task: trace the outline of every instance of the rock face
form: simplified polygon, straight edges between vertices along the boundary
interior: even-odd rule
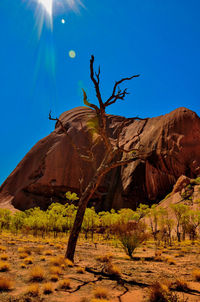
[[[125,126],[120,137],[120,143],[126,143],[126,148],[138,147],[139,143],[144,146],[145,150],[150,154],[145,162],[139,160],[126,166],[114,169],[106,176],[100,186],[99,191],[92,200],[98,209],[104,209],[129,207],[134,209],[139,203],[152,203],[158,201],[171,191],[179,176],[184,175],[191,178],[197,177],[200,173],[200,118],[193,112],[185,108],[179,108],[165,115],[149,119],[142,132],[139,142],[135,137],[138,132],[144,125],[144,121],[135,120],[109,114],[106,119],[109,126],[109,135],[113,143],[115,142],[120,124],[126,119]],[[94,149],[95,159],[93,164],[80,160],[69,139],[57,123],[54,131],[35,145],[18,165],[2,185],[0,189],[0,207],[13,207],[19,209],[26,209],[35,206],[45,208],[53,201],[65,202],[64,193],[69,190],[79,193],[79,180],[83,172],[84,177],[83,188],[92,177],[95,168],[103,158],[104,150],[102,143],[97,144]],[[86,107],[78,107],[62,114],[60,118],[73,141],[83,152],[92,146],[90,135],[87,130],[86,122],[89,117],[94,115],[94,111]]]

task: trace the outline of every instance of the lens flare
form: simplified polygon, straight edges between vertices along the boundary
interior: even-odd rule
[[[79,12],[79,7],[85,7],[82,2],[81,0],[32,0],[29,2],[35,2],[37,5],[36,9],[36,13],[35,13],[38,26],[40,35],[44,24],[44,22],[49,26],[50,24],[50,28],[53,29],[53,17],[54,15],[72,10],[75,12]],[[64,24],[66,19],[62,19],[62,23]]]

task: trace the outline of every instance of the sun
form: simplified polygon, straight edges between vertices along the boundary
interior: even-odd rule
[[[83,0],[30,0],[30,2],[35,2],[36,4],[36,13],[35,13],[37,25],[38,25],[40,35],[44,24],[46,23],[51,29],[52,31],[53,27],[53,19],[54,15],[62,14],[66,12],[71,10],[78,14],[79,10],[79,7],[85,7],[82,1]]]
[[[53,8],[53,0],[38,0],[38,4],[39,4],[43,7],[45,11],[48,15],[51,19],[52,18]]]

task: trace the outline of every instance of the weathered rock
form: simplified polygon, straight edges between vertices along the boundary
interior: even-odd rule
[[[134,208],[140,203],[150,203],[158,201],[171,191],[177,179],[183,174],[194,179],[200,172],[200,118],[193,112],[185,108],[179,108],[168,114],[154,118],[150,118],[144,128],[139,141],[135,137],[145,122],[126,118],[125,126],[120,138],[120,143],[126,143],[126,149],[142,144],[146,152],[150,154],[145,162],[139,160],[124,167],[113,169],[105,178],[99,188],[100,195],[96,194],[93,199],[99,209],[105,209],[127,207]],[[93,150],[96,158],[93,164],[80,160],[67,137],[58,124],[56,124],[55,130],[45,138],[39,141],[28,153],[2,185],[0,189],[0,204],[10,204],[19,209],[26,209],[36,205],[45,208],[53,201],[65,202],[64,193],[69,190],[79,193],[79,182],[82,170],[84,177],[84,187],[91,178],[95,168],[103,158],[104,150],[102,143],[98,144]],[[83,152],[91,147],[91,138],[87,130],[86,122],[89,116],[95,115],[92,109],[85,107],[78,107],[62,114],[60,118],[64,124],[71,138]],[[113,143],[115,142],[120,124],[124,121],[124,117],[108,115],[107,120],[109,127],[109,135]]]
[[[181,192],[182,190],[183,189],[188,185],[190,184],[190,178],[184,175],[181,175],[178,179],[175,185],[174,186],[172,193],[173,194],[177,192]]]

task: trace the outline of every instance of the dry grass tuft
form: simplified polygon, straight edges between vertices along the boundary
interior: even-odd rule
[[[12,289],[13,287],[13,281],[12,281],[9,279],[5,277],[0,277],[0,291],[8,291]]]
[[[44,255],[48,256],[52,256],[54,252],[51,250],[46,250],[44,253]]]
[[[58,288],[63,289],[70,289],[71,288],[70,281],[69,279],[64,279],[60,281],[58,287]]]
[[[27,258],[29,255],[26,253],[24,252],[19,254],[19,258],[22,259]]]
[[[50,276],[50,280],[53,282],[57,282],[59,278],[57,274],[53,274]]]
[[[8,259],[8,255],[5,253],[4,253],[0,255],[0,259],[5,261],[6,260]]]
[[[43,268],[39,266],[36,266],[32,268],[30,272],[30,280],[35,282],[39,282],[43,280],[44,280],[45,276],[45,273]]]
[[[26,267],[27,266],[23,263],[21,263],[20,266],[20,268],[25,269]]]
[[[173,259],[173,258],[168,256],[168,257],[165,258],[165,260],[168,264],[173,265],[177,264],[176,263],[175,259]]]
[[[55,256],[57,257],[52,257],[50,260],[51,264],[55,266],[61,266],[65,261],[64,257],[62,256]]]
[[[50,266],[50,270],[51,274],[56,275],[54,274],[58,275],[61,275],[62,273],[62,271],[60,267],[56,266],[52,266],[51,268]]]
[[[65,265],[69,267],[73,267],[74,265],[72,261],[68,259],[65,259]]]
[[[113,255],[109,253],[110,254],[107,254],[99,256],[96,257],[96,260],[101,262],[106,263],[110,262],[110,261],[113,257]]]
[[[25,264],[33,264],[33,260],[32,257],[28,257],[24,259]]]
[[[200,270],[194,270],[193,272],[193,276],[196,281],[200,281]]]
[[[52,283],[48,282],[49,283],[45,283],[43,286],[43,293],[46,294],[51,294],[53,291],[53,287]]]
[[[29,255],[31,255],[31,248],[29,247],[19,247],[18,250],[19,253],[25,253]]]
[[[85,272],[85,268],[81,267],[77,267],[76,270],[76,272],[80,274],[84,274]]]
[[[96,287],[93,293],[95,298],[100,299],[108,299],[109,294],[108,293],[108,289],[104,287],[99,287],[101,286],[97,287]]]
[[[113,264],[114,263],[108,263],[107,267],[106,268],[107,273],[116,277],[119,277],[121,274],[121,272],[118,266]]]
[[[176,290],[180,291],[184,291],[184,292],[189,290],[189,287],[187,282],[183,279],[176,279],[176,280],[173,284],[173,288]]]
[[[0,261],[0,272],[5,272],[10,270],[10,264],[8,262]]]
[[[39,294],[39,285],[37,284],[32,284],[28,286],[25,293],[33,297],[37,297]]]
[[[0,246],[0,251],[6,252],[4,251],[6,251],[6,247],[4,246]]]

